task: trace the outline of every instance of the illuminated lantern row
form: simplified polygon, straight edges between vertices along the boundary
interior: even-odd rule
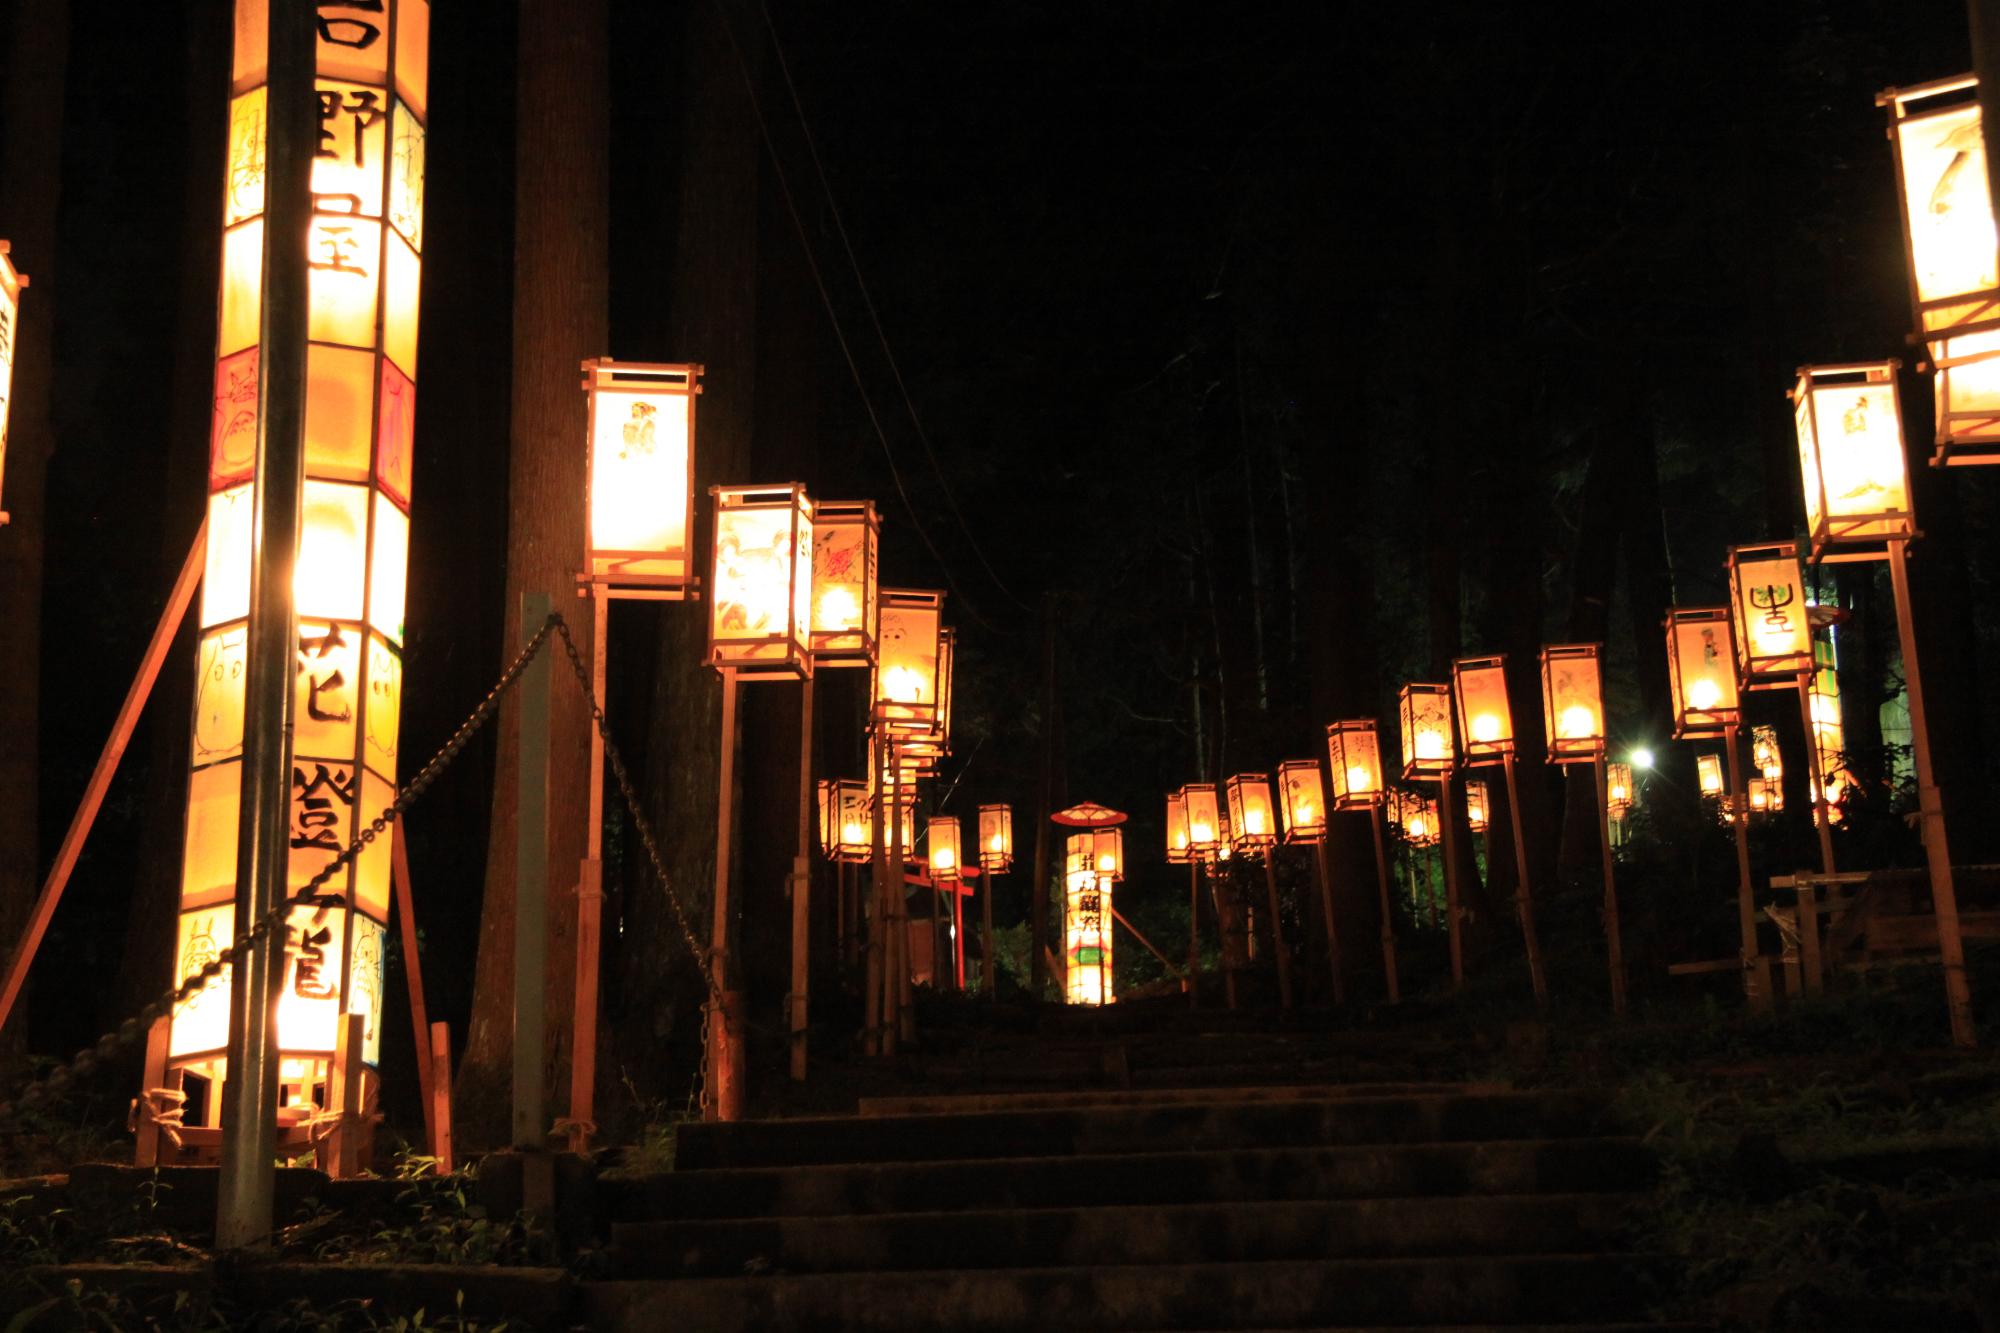
[[[1376,724],[1371,718],[1332,723],[1326,729],[1335,808],[1342,810],[1369,809],[1382,803],[1384,788]]]
[[[1449,685],[1413,683],[1404,686],[1399,696],[1403,764],[1402,775],[1405,780],[1420,778],[1436,779],[1448,774],[1454,766],[1456,755],[1453,729],[1451,691]]]
[[[1793,395],[1808,536],[1813,559],[1834,561],[1876,558],[1884,542],[1914,537],[1915,528],[1895,381],[1896,361],[1862,365],[1802,367]],[[1837,549],[1857,542],[1872,548],[1850,553]]]
[[[1114,999],[1111,900],[1114,877],[1098,868],[1107,856],[1116,865],[1123,860],[1117,842],[1102,843],[1105,833],[1116,835],[1116,830],[1093,830],[1072,835],[1067,839],[1065,871],[1065,994],[1071,1004],[1103,1005]]]
[[[1173,792],[1166,796],[1165,834],[1166,838],[1166,858],[1169,864],[1187,864],[1193,861],[1196,855],[1190,832],[1187,801],[1184,792]]]
[[[1485,832],[1490,824],[1490,804],[1487,784],[1480,780],[1467,780],[1466,785],[1466,805],[1468,825],[1471,832]]]
[[[1457,659],[1453,665],[1454,689],[1458,712],[1459,730],[1464,743],[1467,763],[1473,765],[1502,761],[1516,747],[1502,656]]]
[[[877,569],[880,523],[872,502],[820,501],[814,508],[812,527],[810,645],[815,667],[874,667],[876,660],[879,615]]]
[[[1325,838],[1327,811],[1319,763],[1312,760],[1283,761],[1278,768],[1278,783],[1284,838],[1288,844],[1315,843]]]
[[[604,357],[582,363],[588,405],[587,532],[586,566],[592,580],[665,600],[682,600],[695,582],[690,547],[694,525],[694,417],[702,366],[690,364],[621,363]]]
[[[1698,788],[1702,797],[1721,797],[1725,790],[1725,782],[1721,757],[1713,754],[1704,754],[1697,757]]]
[[[1683,739],[1718,736],[1739,723],[1740,707],[1729,608],[1670,609],[1665,624],[1671,698],[1674,712],[1674,738]]]
[[[4,476],[12,376],[19,318],[20,291],[29,285],[29,278],[16,270],[11,259],[9,243],[0,239],[0,526],[8,520],[4,507]]]
[[[928,863],[932,878],[937,881],[955,881],[961,878],[960,833],[957,818],[948,816],[930,818],[927,825],[928,847]]]
[[[1748,690],[1794,687],[1798,674],[1810,669],[1813,660],[1808,606],[1796,544],[1785,542],[1730,548],[1728,559],[1739,687]]]
[[[1226,783],[1229,828],[1233,831],[1233,850],[1239,854],[1259,854],[1277,843],[1277,826],[1273,806],[1270,780],[1264,773],[1233,775]]]
[[[423,213],[428,10],[422,0],[321,3],[316,58],[318,137],[310,184],[304,486],[294,591],[298,621],[288,883],[296,892],[396,797]],[[266,16],[262,0],[238,0],[224,191],[217,358],[208,469],[208,521],[174,980],[196,973],[232,942],[244,720],[259,389],[262,254],[265,228]],[[364,1063],[379,1063],[385,926],[390,892],[390,839],[380,838],[288,917],[277,1022],[283,1123],[292,1125],[319,1104],[342,1013],[364,1015]],[[230,972],[172,1013],[169,1069],[210,1081],[202,1127],[219,1128]]]
[[[1600,644],[1546,646],[1541,653],[1544,719],[1548,758],[1553,763],[1592,762],[1604,756],[1605,731],[1600,662]]]
[[[1013,861],[1011,810],[1006,804],[989,804],[978,807],[979,862],[982,869],[990,873],[1004,873],[1011,870]]]
[[[1936,368],[1936,464],[1996,462],[2000,446],[2000,264],[1996,263],[1995,227],[1975,79],[1969,75],[1882,93],[1876,101],[1888,109],[1916,327]]]
[[[813,505],[801,483],[771,486],[717,486],[710,491],[715,500],[707,664],[752,678],[809,678],[814,667],[810,644],[813,555]]]

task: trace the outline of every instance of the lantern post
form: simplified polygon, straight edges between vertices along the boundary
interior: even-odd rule
[[[1812,743],[1811,689],[1814,661],[1809,613],[1797,545],[1790,542],[1730,547],[1727,565],[1732,595],[1739,688],[1744,691],[1796,689],[1808,757],[1814,820],[1824,874],[1835,874],[1836,863],[1817,747]]]
[[[1538,1006],[1546,1008],[1548,993],[1534,911],[1532,888],[1516,774],[1516,738],[1506,680],[1504,655],[1457,658],[1453,664],[1453,693],[1467,767],[1500,763],[1506,787],[1517,877],[1516,912],[1522,931],[1533,993]]]
[[[1946,825],[1932,760],[1907,567],[1907,546],[1917,537],[1895,381],[1897,362],[1801,367],[1793,391],[1812,562],[1816,565],[1885,559],[1889,565],[1909,707],[1921,822],[1954,1044],[1970,1048],[1976,1040]],[[1827,784],[1810,696],[1817,665],[1809,649],[1799,679],[1817,811],[1827,814]],[[1998,262],[1990,206],[1984,216],[1984,257],[1989,270]],[[1988,280],[1986,320],[2000,321],[2000,287]],[[1919,300],[1919,316],[1936,314]],[[1999,351],[1991,370],[2000,375]],[[1977,104],[1970,123],[1976,136]],[[2000,326],[1985,336],[2000,338]]]
[[[1748,798],[1743,775],[1740,738],[1741,714],[1731,609],[1726,607],[1671,608],[1664,622],[1675,740],[1691,740],[1721,737],[1730,767],[1730,791],[1735,795],[1729,810],[1738,870],[1737,901],[1741,965],[1746,998],[1754,1012],[1768,1013],[1773,1001],[1769,959],[1761,954],[1757,940],[1757,917],[1748,841]],[[1710,754],[1698,758],[1698,773],[1702,795],[1722,795],[1721,760]]]
[[[893,1053],[897,1041],[915,1040],[915,1015],[909,964],[904,856],[908,846],[902,811],[916,799],[910,784],[924,757],[944,753],[949,729],[950,637],[942,622],[942,591],[879,589],[879,637],[872,689],[874,745],[887,780],[875,789],[890,794],[887,807],[878,807],[878,817],[893,821],[887,836],[890,853],[876,890],[882,901],[884,930],[882,992],[883,1054]]]
[[[1270,930],[1282,1010],[1292,1010],[1294,997],[1289,950],[1284,933],[1274,862],[1277,837],[1277,818],[1273,808],[1270,779],[1265,773],[1238,774],[1229,778],[1226,785],[1229,823],[1233,832],[1234,851],[1241,855],[1256,855],[1262,859],[1267,890]]]
[[[581,362],[586,405],[585,572],[576,575],[577,595],[590,601],[593,628],[590,670],[593,696],[601,710],[608,706],[609,610],[612,600],[683,601],[699,596],[699,578],[693,572],[695,398],[700,394],[701,365],[636,363],[600,358]],[[564,1124],[572,1151],[586,1151],[593,1133],[603,885],[602,848],[605,752],[604,734],[593,724],[589,737],[590,752],[585,855],[579,869],[570,1110]]]
[[[994,943],[993,900],[998,876],[1011,870],[1013,859],[1011,808],[1005,804],[983,804],[978,809],[978,844],[979,864],[984,876],[981,907],[982,990],[989,1000],[996,996],[998,969]]]
[[[19,319],[20,292],[31,284],[29,278],[14,267],[8,242],[0,239],[0,527],[8,523],[8,515],[4,507],[5,460],[12,376]]]
[[[1546,646],[1541,653],[1544,716],[1549,762],[1558,764],[1591,763],[1600,821],[1605,923],[1613,1014],[1623,1016],[1626,1007],[1625,984],[1610,825],[1605,725],[1600,660],[1601,644]]]
[[[1279,805],[1286,844],[1309,844],[1313,855],[1313,872],[1324,921],[1328,947],[1330,988],[1335,1003],[1345,1005],[1346,997],[1326,847],[1327,803],[1318,760],[1291,760],[1280,763],[1277,774]]]
[[[1078,831],[1067,837],[1065,862],[1064,995],[1068,1003],[1100,1005],[1112,1002],[1114,995],[1113,966],[1114,922],[1117,918],[1112,896],[1113,885],[1123,878],[1122,826],[1127,815],[1087,801],[1050,815],[1052,823]]]
[[[718,671],[722,686],[721,760],[711,957],[720,1012],[710,1014],[709,1056],[715,1091],[709,1106],[710,1118],[727,1121],[741,1118],[745,1098],[745,999],[730,941],[732,918],[730,872],[734,822],[734,755],[737,737],[738,691],[743,683],[770,680],[809,680],[814,664],[810,645],[812,576],[813,506],[800,483],[761,486],[718,486],[711,489],[714,507],[707,664]],[[804,809],[799,816],[802,836],[810,836]]]
[[[1192,843],[1185,791],[1168,792],[1165,799],[1166,813],[1165,817],[1166,859],[1169,864],[1187,864],[1190,876],[1189,931],[1187,962],[1187,987],[1191,1007],[1199,1008],[1198,986],[1199,981],[1198,907],[1199,903],[1199,857]]]
[[[1226,1007],[1233,1010],[1237,1007],[1236,966],[1228,939],[1222,904],[1224,890],[1213,867],[1226,849],[1227,843],[1216,787],[1208,782],[1184,785],[1180,793],[1185,809],[1191,857],[1191,886],[1201,864],[1210,865],[1211,896],[1215,905],[1220,960],[1223,968]],[[1191,916],[1190,956],[1195,957],[1194,923]]]
[[[1411,683],[1402,688],[1399,697],[1404,780],[1434,780],[1439,786],[1446,896],[1446,923],[1453,988],[1463,987],[1464,975],[1461,899],[1453,819],[1449,817],[1449,796],[1456,767],[1456,748],[1452,723],[1451,687],[1446,684]]]
[[[1326,729],[1333,804],[1335,810],[1364,812],[1370,825],[1378,875],[1379,938],[1382,952],[1388,1002],[1399,1003],[1400,991],[1388,857],[1383,830],[1384,783],[1381,769],[1377,728],[1374,719],[1357,719],[1330,723]]]

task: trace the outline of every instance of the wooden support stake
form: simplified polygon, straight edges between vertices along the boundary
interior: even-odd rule
[[[808,676],[801,684],[801,707],[796,851],[790,880],[791,918],[790,992],[786,1004],[789,1044],[789,1077],[794,1082],[804,1082],[807,1073],[810,915],[811,895],[811,819],[813,807],[813,739],[814,681]]]
[[[1453,805],[1452,772],[1448,770],[1439,777],[1439,821],[1442,837],[1442,858],[1444,863],[1445,911],[1451,977],[1454,990],[1462,988],[1464,980],[1461,897],[1455,835],[1456,820]]]
[[[1200,860],[1190,849],[1188,862],[1190,878],[1189,933],[1187,965],[1188,989],[1191,1008],[1199,1008],[1199,946],[1198,913],[1200,897]]]
[[[1802,880],[1796,887],[1796,915],[1798,934],[1800,963],[1803,970],[1804,990],[1808,996],[1819,997],[1824,989],[1818,933],[1818,906],[1815,885]]]
[[[204,518],[175,581],[139,665],[40,892],[26,926],[9,959],[4,985],[0,990],[0,1025],[2,1029],[20,994],[29,969],[78,859],[163,663],[187,611],[204,568],[208,524]]]
[[[363,1118],[364,1069],[363,1056],[366,1015],[342,1012],[337,1020],[335,1049],[329,1069],[327,1111],[339,1116],[324,1142],[322,1153],[323,1169],[336,1180],[359,1175],[366,1127]]]
[[[548,883],[547,830],[550,735],[550,648],[546,645],[525,666],[517,686],[518,758],[515,818],[516,846],[511,1146],[528,1154],[545,1150],[549,1126],[545,1106],[547,902]],[[553,610],[549,594],[531,592],[522,595],[519,632],[523,648],[539,633]]]
[[[1606,935],[1612,1009],[1615,1016],[1623,1017],[1626,1010],[1625,978],[1610,826],[1606,762],[1601,752],[1592,763],[1600,823],[1604,899],[1603,912]]]
[[[1125,917],[1117,909],[1114,905],[1111,909],[1111,916],[1116,923],[1123,926],[1144,947],[1158,959],[1171,975],[1178,977],[1184,977],[1182,970],[1162,951],[1157,947]]]
[[[1372,805],[1366,810],[1371,829],[1378,873],[1380,936],[1385,972],[1387,999],[1392,1004],[1400,1003],[1400,993],[1393,909],[1390,888],[1390,873],[1383,831],[1384,816],[1380,806]]]
[[[981,889],[982,988],[987,998],[991,999],[997,996],[998,963],[994,945],[993,902],[999,872],[988,872]]]
[[[1294,1006],[1294,995],[1289,953],[1283,927],[1275,868],[1276,846],[1264,849],[1263,859],[1270,915],[1270,931],[1279,987],[1281,1008],[1289,1012]]]
[[[417,928],[414,915],[412,882],[408,863],[405,816],[392,825],[392,886],[399,927],[412,1023],[418,1077],[427,1141],[436,1143],[437,1131],[434,1116],[433,1090],[435,1085],[430,1028],[424,994]]]
[[[1519,797],[1514,754],[1510,749],[1503,757],[1504,772],[1516,864],[1517,882],[1516,905],[1522,930],[1534,997],[1538,1008],[1547,1009],[1548,993],[1534,912],[1528,853],[1525,845],[1524,828]]]
[[[744,1037],[736,1018],[739,993],[732,988],[732,961],[729,947],[731,862],[732,858],[738,689],[737,670],[726,667],[720,670],[722,691],[718,815],[710,957],[713,984],[709,998],[710,1086],[706,1118],[710,1120],[733,1121],[742,1117]]]
[[[451,1060],[448,1023],[440,1021],[432,1024],[429,1031],[429,1050],[433,1079],[431,1091],[429,1122],[432,1134],[431,1148],[439,1174],[450,1174],[454,1168],[454,1158],[451,1089]]]
[[[1313,842],[1313,867],[1324,919],[1329,958],[1331,994],[1335,1005],[1345,1005],[1347,997],[1334,909],[1329,858],[1324,836]]]
[[[148,1031],[140,1094],[135,1106],[134,1122],[135,1138],[134,1165],[140,1168],[150,1168],[160,1164],[159,1144],[164,1135],[159,1125],[151,1118],[149,1100],[153,1090],[169,1087],[168,1056],[171,1019],[163,1014],[153,1022]]]
[[[1762,955],[1758,944],[1754,883],[1749,853],[1748,830],[1749,813],[1739,740],[1739,726],[1731,725],[1725,729],[1725,743],[1728,753],[1731,788],[1731,812],[1738,872],[1738,908],[1741,962],[1746,996],[1753,1013],[1767,1014],[1772,1011],[1774,1000],[1770,960]]]
[[[574,976],[570,1093],[567,1136],[570,1152],[586,1152],[595,1131],[594,1106],[603,893],[602,835],[603,829],[605,742],[594,720],[590,728],[590,759],[586,824],[586,853],[578,868],[576,950]],[[592,604],[591,690],[600,712],[607,706],[609,590],[594,581],[587,590]]]
[[[1813,818],[1821,857],[1821,870],[1828,876],[1837,872],[1831,834],[1831,823],[1819,750],[1810,704],[1810,690],[1813,673],[1809,670],[1798,673],[1797,688],[1803,723],[1811,789]]]

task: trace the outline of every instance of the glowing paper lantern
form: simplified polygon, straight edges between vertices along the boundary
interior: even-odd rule
[[[1728,564],[1734,616],[1734,637],[1739,685],[1748,690],[1791,687],[1798,674],[1811,669],[1812,650],[1807,602],[1796,544],[1786,542],[1730,548]]]
[[[1600,665],[1600,644],[1545,646],[1541,654],[1545,730],[1550,763],[1592,762],[1604,755],[1605,735]]]
[[[1289,844],[1314,843],[1323,839],[1326,832],[1327,806],[1318,762],[1311,760],[1290,760],[1279,764],[1277,778],[1285,841]]]
[[[308,340],[304,392],[305,475],[293,592],[298,619],[288,883],[296,893],[396,798],[424,190],[428,8],[421,0],[382,0],[365,6],[322,5],[316,52],[318,135],[307,236]],[[234,919],[252,553],[251,513],[258,437],[262,250],[265,226],[266,11],[262,0],[239,0],[229,108],[215,378],[208,466],[209,541],[200,613],[188,796],[173,974],[177,983],[213,960],[246,924]],[[321,1105],[342,1015],[365,1015],[362,1061],[379,1063],[391,841],[383,836],[324,884],[316,901],[292,908],[285,926],[277,1031],[282,1125],[296,1126]],[[227,972],[171,1014],[168,1077],[207,1083],[183,1142],[195,1156],[218,1144],[232,973]]]
[[[1490,808],[1487,784],[1480,780],[1468,780],[1465,785],[1468,828],[1474,832],[1486,832],[1490,819]]]
[[[817,784],[821,850],[830,860],[863,863],[870,858],[873,832],[866,784],[857,779],[820,780]]]
[[[1068,838],[1065,871],[1065,997],[1072,1004],[1101,1005],[1114,1000],[1111,900],[1114,880],[1098,872],[1099,829],[1074,834]]]
[[[813,507],[801,483],[773,486],[731,486],[711,488],[715,504],[711,571],[708,664],[754,677],[810,677],[814,663],[809,644],[811,606]]]
[[[628,363],[602,358],[583,362],[583,387],[588,397],[587,566],[591,578],[621,588],[642,589],[660,600],[680,600],[695,581],[693,574],[695,397],[700,393],[701,365]]]
[[[1341,810],[1372,808],[1382,803],[1384,788],[1376,724],[1372,718],[1335,722],[1327,727],[1329,762],[1335,807]]]
[[[876,659],[879,613],[877,566],[880,523],[872,502],[821,502],[814,506],[810,643],[816,667],[874,667]]]
[[[1122,831],[1116,826],[1091,830],[1092,863],[1095,873],[1106,880],[1121,881],[1124,877]]]
[[[941,816],[931,818],[928,823],[928,863],[932,878],[938,881],[957,881],[961,876],[960,841],[958,820],[954,817]]]
[[[1443,684],[1408,684],[1400,691],[1399,700],[1404,779],[1439,778],[1449,773],[1455,764],[1456,756],[1450,686]]]
[[[1699,792],[1704,797],[1721,797],[1725,789],[1725,782],[1721,757],[1713,754],[1704,754],[1697,757],[1697,771]]]
[[[979,863],[982,869],[990,873],[1004,873],[1011,870],[1013,857],[1011,818],[1011,810],[1006,804],[985,804],[978,808]]]
[[[1729,608],[1670,609],[1665,626],[1675,739],[1719,736],[1739,722],[1739,697],[1731,630],[1731,617]]]
[[[1428,799],[1398,790],[1388,793],[1387,819],[1397,829],[1401,838],[1412,847],[1429,847],[1437,844],[1441,837],[1441,828],[1434,803]]]
[[[1275,845],[1278,833],[1269,777],[1265,773],[1236,774],[1227,780],[1228,822],[1233,834],[1233,848],[1238,853],[1256,853]]]
[[[880,636],[873,692],[877,713],[884,725],[903,737],[932,735],[943,723],[939,689],[943,631],[941,591],[881,589]]]
[[[1516,747],[1504,669],[1504,656],[1494,656],[1457,659],[1453,665],[1453,681],[1459,725],[1468,766],[1500,761]]]
[[[1809,542],[1815,560],[1868,559],[1879,555],[1882,543],[1916,535],[1895,379],[1896,361],[1859,365],[1801,367],[1793,396]]]
[[[1227,845],[1228,837],[1220,812],[1217,791],[1213,784],[1200,783],[1186,785],[1181,792],[1185,804],[1190,846],[1199,855],[1211,857],[1219,846]]]
[[[1183,792],[1167,793],[1165,828],[1167,861],[1172,864],[1186,864],[1194,860],[1196,855],[1191,838],[1186,798]]]
[[[1637,803],[1636,792],[1630,764],[1614,762],[1606,766],[1607,807],[1612,817],[1621,817]]]
[[[1765,724],[1752,729],[1752,752],[1753,766],[1770,782],[1777,783],[1782,781],[1784,768],[1775,728]]]
[[[13,268],[8,241],[0,240],[0,526],[8,521],[4,506],[4,476],[12,376],[19,319],[19,300],[21,290],[29,285],[29,278]]]

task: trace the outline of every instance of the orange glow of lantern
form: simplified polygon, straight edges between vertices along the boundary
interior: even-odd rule
[[[1113,1002],[1113,942],[1111,926],[1113,879],[1099,872],[1100,834],[1116,830],[1091,830],[1069,836],[1065,866],[1065,998],[1071,1004],[1100,1005]]]
[[[979,863],[982,869],[990,873],[1004,873],[1011,870],[1013,861],[1011,810],[1006,804],[985,804],[978,808]]]
[[[1937,465],[2000,462],[2000,264],[1996,264],[1994,215],[1986,170],[1986,154],[1974,76],[1966,75],[1902,89],[1888,89],[1875,99],[1888,110],[1913,311],[1919,336],[1925,341],[1935,368]]]
[[[1516,747],[1504,669],[1504,656],[1458,658],[1453,665],[1453,694],[1456,700],[1459,727],[1468,766],[1500,761]]]
[[[1729,608],[1670,609],[1665,622],[1670,689],[1676,740],[1718,736],[1739,722],[1740,710]]]
[[[1442,835],[1435,804],[1427,798],[1397,790],[1389,792],[1388,819],[1397,828],[1402,839],[1412,847],[1429,847],[1437,844]]]
[[[1725,782],[1721,757],[1713,754],[1705,754],[1697,756],[1697,772],[1699,793],[1704,797],[1721,797],[1725,789]]]
[[[1798,673],[1811,669],[1812,650],[1807,602],[1796,544],[1787,542],[1730,548],[1728,563],[1733,609],[1739,687],[1750,690],[1793,687]]]
[[[960,832],[957,818],[949,816],[938,816],[930,819],[927,826],[929,867],[932,878],[938,881],[956,881],[961,877]]]
[[[1752,755],[1753,765],[1769,782],[1778,783],[1782,781],[1784,768],[1775,728],[1766,724],[1752,728]]]
[[[800,483],[771,486],[720,486],[711,489],[715,502],[711,571],[708,664],[752,677],[810,677],[814,663],[809,644],[811,610],[813,507]]]
[[[1106,879],[1117,881],[1124,879],[1122,830],[1114,826],[1091,830],[1092,846],[1092,857],[1095,873]]]
[[[1856,365],[1801,367],[1792,392],[1808,535],[1813,559],[1834,561],[1877,558],[1884,542],[1912,538],[1915,528],[1901,421],[1896,395],[1896,361]]]
[[[1284,838],[1288,844],[1317,843],[1326,835],[1327,806],[1318,762],[1313,760],[1291,760],[1280,763],[1277,774]]]
[[[1165,826],[1166,846],[1166,859],[1171,864],[1186,864],[1194,860],[1196,855],[1190,831],[1186,796],[1181,792],[1167,793]]]
[[[880,523],[872,502],[823,502],[814,506],[810,643],[817,667],[874,667],[876,660],[879,614],[877,569]]]
[[[1384,788],[1376,723],[1370,718],[1331,723],[1326,729],[1335,808],[1342,810],[1372,808],[1382,803]]]
[[[1403,761],[1402,777],[1406,780],[1417,778],[1442,778],[1455,766],[1456,750],[1453,728],[1450,686],[1443,684],[1412,683],[1404,686],[1399,695],[1399,708]]]
[[[1545,729],[1549,763],[1593,762],[1604,754],[1605,734],[1599,644],[1547,646],[1542,650],[1541,659]]]
[[[625,363],[601,357],[582,363],[588,404],[587,523],[586,565],[591,579],[619,587],[643,589],[659,600],[681,600],[697,581],[693,574],[695,402],[704,368],[694,364]]]
[[[321,18],[315,52],[318,132],[307,233],[308,333],[304,390],[305,468],[293,592],[298,615],[287,885],[296,893],[396,799],[424,196],[427,6],[420,0],[384,0]],[[173,971],[176,984],[214,959],[248,923],[234,919],[252,553],[251,519],[260,405],[261,262],[265,224],[266,11],[262,0],[238,0],[225,155],[217,345],[207,470],[209,535],[200,611],[187,804]],[[289,909],[276,1005],[281,1113],[292,1145],[323,1099],[342,1015],[362,1015],[365,1080],[379,1064],[391,855],[383,836],[325,883],[316,900]],[[170,1082],[206,1081],[205,1111],[183,1130],[183,1155],[196,1158],[218,1146],[232,973],[173,1009],[167,1047]],[[14,285],[0,256],[0,363],[10,356]]]
[[[14,268],[8,242],[0,239],[0,525],[5,525],[8,517],[4,508],[4,476],[12,376],[19,316],[20,291],[29,285],[29,278]]]
[[[854,863],[866,862],[872,855],[873,824],[867,784],[856,779],[838,779],[824,785],[830,788],[830,801],[822,801],[823,843],[827,842],[826,818],[830,815],[833,822],[829,858]]]
[[[1614,762],[1606,766],[1607,808],[1612,817],[1621,817],[1637,803],[1636,793],[1630,764]]]
[[[1241,855],[1260,852],[1275,845],[1278,833],[1269,776],[1261,773],[1231,775],[1226,784],[1229,828],[1233,831],[1233,850]]]
[[[1480,780],[1468,780],[1465,785],[1466,791],[1466,805],[1468,826],[1471,832],[1483,832],[1487,830],[1490,818],[1490,808],[1487,784]]]
[[[1830,806],[1843,800],[1852,779],[1844,764],[1844,723],[1842,718],[1838,678],[1831,642],[1816,641],[1816,650],[1821,659],[1811,679],[1808,695],[1808,706],[1819,763],[1819,771],[1824,775],[1825,795]],[[1829,816],[1838,818],[1838,811],[1829,810]]]
[[[1763,777],[1753,777],[1748,780],[1748,804],[1750,812],[1754,815],[1764,814],[1783,809],[1781,785]]]
[[[1227,832],[1221,817],[1217,790],[1212,783],[1187,784],[1180,792],[1185,803],[1190,847],[1199,855],[1211,858],[1217,847],[1228,843]]]
[[[942,591],[880,589],[880,635],[873,691],[876,710],[884,725],[903,736],[932,734],[940,724],[940,658],[943,651]]]

